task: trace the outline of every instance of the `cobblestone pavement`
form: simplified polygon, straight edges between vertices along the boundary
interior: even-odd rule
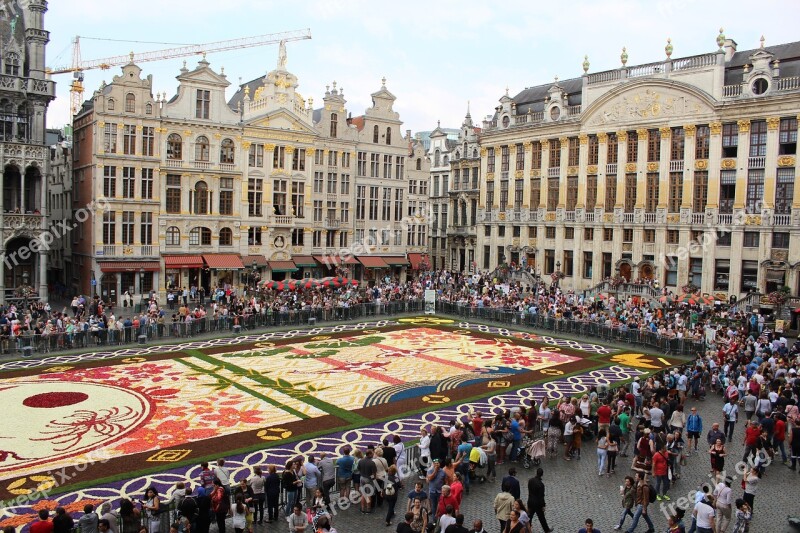
[[[567,462],[562,459],[544,459],[543,464],[547,506],[546,513],[549,524],[556,532],[575,532],[582,527],[585,519],[591,516],[596,527],[604,533],[613,531],[621,512],[619,489],[625,475],[630,473],[630,458],[621,458],[615,474],[608,478],[598,477],[596,455],[592,443],[583,443],[583,460]],[[800,478],[798,474],[778,462],[769,466],[755,499],[753,521],[750,529],[751,533],[781,533],[790,531],[786,518],[790,512],[790,504],[796,504]],[[462,511],[466,517],[465,524],[470,528],[474,519],[481,518],[488,533],[500,533],[499,524],[494,515],[492,502],[499,489],[501,475],[506,475],[510,467],[516,467],[522,490],[522,500],[527,501],[527,481],[535,473],[535,466],[528,471],[518,464],[507,463],[498,467],[498,478],[495,483],[473,484],[471,494],[464,496]],[[682,476],[670,490],[671,501],[652,503],[650,513],[658,532],[667,531],[667,504],[674,504],[681,497],[692,497],[692,492],[709,479],[710,465],[704,438],[701,442],[699,454],[691,456],[683,469]],[[385,511],[363,516],[356,506],[341,512],[333,519],[339,533],[363,533],[379,531],[394,531],[405,510],[405,500],[399,499],[396,509],[397,515],[391,527],[384,526]],[[722,398],[710,395],[705,401],[695,403],[703,420],[704,434],[714,421],[721,421]],[[739,422],[736,429],[736,437],[730,448],[726,467],[742,457],[743,451],[742,443],[744,424]],[[282,522],[259,526],[256,533],[287,532],[286,523]],[[735,499],[743,494],[739,477],[732,485]],[[534,516],[533,531],[539,533],[542,529]],[[641,519],[637,531],[643,532],[648,528]],[[622,531],[631,524],[629,517]],[[691,523],[690,519],[686,521],[687,529]]]

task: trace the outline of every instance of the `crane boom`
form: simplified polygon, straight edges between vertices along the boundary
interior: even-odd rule
[[[191,45],[134,54],[133,51],[129,54],[85,61],[73,60],[73,66],[63,67],[48,70],[52,74],[58,74],[95,69],[106,69],[116,66],[123,65],[135,60],[137,63],[184,57],[206,53],[218,52],[277,43],[281,41],[293,41],[311,39],[311,30],[309,28],[228,40],[195,45]]]

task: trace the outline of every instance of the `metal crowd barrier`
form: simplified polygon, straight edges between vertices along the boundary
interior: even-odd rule
[[[213,318],[205,317],[197,320],[172,322],[171,318],[166,317],[164,323],[150,322],[143,326],[108,330],[102,329],[77,331],[72,333],[62,332],[50,334],[26,334],[0,339],[0,350],[3,354],[16,353],[25,356],[77,349],[105,346],[119,346],[165,340],[180,340],[211,333],[231,334],[249,332],[265,328],[302,326],[364,319],[368,320],[408,313],[424,313],[424,303],[422,299],[409,300],[392,300],[380,304],[366,303],[349,306],[334,307],[329,309],[271,310],[259,313]]]
[[[666,355],[687,356],[692,357],[705,349],[705,340],[684,339],[664,337],[648,330],[632,330],[625,327],[612,328],[603,323],[559,318],[541,314],[533,314],[508,308],[496,308],[476,307],[457,303],[437,301],[437,312],[467,319],[484,321],[513,326],[521,326],[553,333],[555,335],[564,334],[597,339],[601,341],[628,344],[660,352]]]

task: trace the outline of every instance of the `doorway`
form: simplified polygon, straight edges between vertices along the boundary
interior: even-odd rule
[[[620,265],[619,270],[620,276],[624,278],[626,281],[630,282],[631,278],[631,273],[632,269],[630,263],[625,262]]]

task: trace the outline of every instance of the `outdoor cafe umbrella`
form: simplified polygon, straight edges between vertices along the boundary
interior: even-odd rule
[[[273,290],[282,291],[287,289],[287,284],[283,281],[277,281],[272,280],[264,282],[263,287],[267,289]]]
[[[675,303],[681,304],[696,305],[701,305],[706,306],[713,305],[714,301],[713,297],[696,294],[684,294],[675,298]]]
[[[299,288],[308,290],[309,289],[315,289],[320,287],[321,285],[320,281],[312,278],[307,279],[301,281],[303,282],[296,284]]]

